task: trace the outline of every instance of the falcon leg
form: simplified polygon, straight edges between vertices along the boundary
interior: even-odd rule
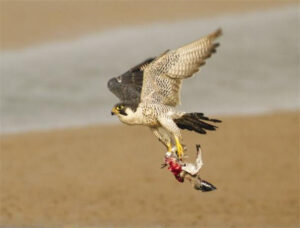
[[[169,152],[173,151],[172,150],[172,145],[169,141],[167,144],[168,153]]]
[[[159,140],[159,141],[165,145],[169,153],[170,152],[172,151],[172,144],[170,138],[166,132],[164,132],[164,130],[160,128],[151,128],[151,129],[153,133]]]
[[[175,143],[175,148],[172,148],[173,151],[176,147],[176,153],[179,159],[182,159],[184,154],[184,149],[180,142],[181,137],[180,130],[176,124],[172,119],[165,116],[164,116],[160,118],[159,117],[159,121],[162,126],[162,128],[166,130],[171,138],[173,138],[173,140],[169,140],[172,142],[173,141],[173,146]]]

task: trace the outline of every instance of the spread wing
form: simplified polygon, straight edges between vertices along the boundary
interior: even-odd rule
[[[169,51],[163,54],[150,63],[149,65],[145,67],[143,85],[141,95],[141,102],[152,102],[159,103],[171,106],[175,106],[180,103],[180,88],[183,79],[190,77],[199,70],[199,67],[205,64],[205,60],[211,56],[211,54],[215,52],[219,44],[213,42],[217,37],[221,35],[221,28],[213,33],[196,41],[182,47],[176,50]]]
[[[119,98],[121,102],[126,102],[131,104],[138,105],[140,101],[141,92],[143,81],[143,76],[144,72],[143,71],[144,67],[154,60],[154,58],[149,58],[144,61],[136,66],[132,68],[123,74],[117,77],[111,78],[108,82],[108,86],[109,90],[113,93]]]

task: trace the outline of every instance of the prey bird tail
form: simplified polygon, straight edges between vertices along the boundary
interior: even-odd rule
[[[206,134],[206,131],[209,130],[216,130],[217,128],[217,126],[210,124],[213,123],[219,123],[223,121],[216,119],[211,119],[203,115],[205,114],[201,113],[187,113],[185,114],[179,118],[174,120],[174,121],[177,125],[179,128],[197,132],[201,134]]]

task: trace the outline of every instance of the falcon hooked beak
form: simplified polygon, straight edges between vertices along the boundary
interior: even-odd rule
[[[116,115],[120,112],[114,107],[111,112],[111,115]]]

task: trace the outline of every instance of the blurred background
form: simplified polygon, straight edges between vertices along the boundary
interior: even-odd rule
[[[0,1],[1,12],[1,119],[0,226],[5,227],[131,227],[200,227],[299,227],[299,120],[300,96],[299,65],[300,61],[299,36],[299,1],[251,1],[247,0],[223,1],[23,1]],[[222,27],[223,35],[219,40],[221,45],[196,76],[184,82],[182,92],[182,105],[177,108],[187,111],[198,111],[224,120],[219,129],[204,136],[188,132],[184,132],[184,139],[189,149],[190,159],[194,158],[194,144],[200,143],[203,149],[205,165],[201,174],[218,187],[217,191],[206,194],[194,191],[188,184],[178,184],[169,172],[159,169],[165,150],[146,128],[125,126],[110,115],[111,107],[119,101],[107,88],[107,81],[112,77],[118,76],[146,58],[158,56],[166,50],[177,48]]]

